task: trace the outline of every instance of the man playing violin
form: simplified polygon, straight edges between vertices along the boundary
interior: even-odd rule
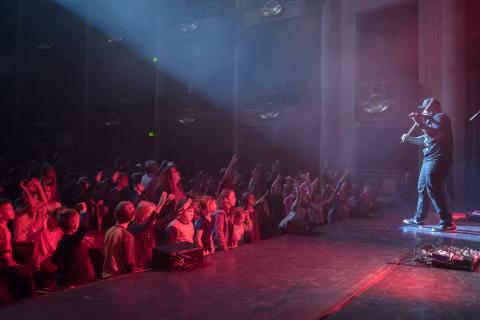
[[[416,212],[413,218],[403,220],[404,223],[411,225],[420,226],[424,224],[429,208],[429,199],[440,217],[440,221],[439,226],[432,229],[437,232],[456,232],[456,226],[453,222],[451,213],[448,207],[447,198],[445,192],[445,183],[447,175],[453,163],[453,137],[450,118],[442,112],[439,100],[435,98],[427,98],[419,108],[424,110],[420,113],[412,112],[409,116],[423,133],[422,136],[412,137],[408,134],[402,135],[401,141],[423,146],[423,153],[424,157],[418,180],[418,199]]]

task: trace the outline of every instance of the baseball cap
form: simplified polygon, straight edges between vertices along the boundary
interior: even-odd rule
[[[431,97],[430,98],[426,98],[423,102],[421,106],[417,107],[420,109],[426,109],[429,105],[431,109],[432,108],[439,110],[441,109],[440,107],[440,103],[438,99]]]

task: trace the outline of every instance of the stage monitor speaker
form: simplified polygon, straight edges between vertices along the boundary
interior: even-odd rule
[[[191,243],[176,243],[178,244],[162,245],[154,248],[152,254],[152,268],[155,270],[166,270],[170,271],[189,270],[200,266],[203,262],[203,249],[198,247]]]

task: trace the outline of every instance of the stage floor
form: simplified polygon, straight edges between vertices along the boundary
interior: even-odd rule
[[[43,296],[0,309],[0,319],[116,319],[290,319],[473,319],[480,311],[480,273],[399,265],[395,263],[421,245],[443,243],[480,249],[480,224],[460,223],[457,234],[433,234],[430,230],[403,226],[400,221],[408,215],[398,210],[386,210],[374,218],[350,220],[342,223],[320,226],[312,236],[285,236],[219,253],[207,258],[204,267],[193,271],[172,273],[164,272],[144,272],[93,283],[82,287]]]

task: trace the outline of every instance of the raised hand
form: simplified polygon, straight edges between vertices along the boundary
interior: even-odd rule
[[[191,198],[187,198],[189,199],[184,203],[182,208],[183,210],[187,210],[190,206],[192,204],[192,200]]]
[[[296,191],[297,190],[300,188],[301,182],[297,180],[296,179],[293,183],[293,185]]]
[[[157,205],[157,208],[162,208],[165,204],[167,200],[167,194],[166,192],[162,192],[161,196],[160,197],[159,201]]]
[[[142,183],[138,183],[135,187],[134,189],[137,193],[138,195],[142,194],[145,189]]]
[[[119,175],[119,171],[118,170],[116,171],[112,174],[112,178],[111,179],[112,183],[115,183],[118,179]]]
[[[28,191],[28,189],[23,180],[22,182],[21,180],[20,184],[20,188],[24,191]]]
[[[308,182],[310,182],[311,178],[310,175],[312,174],[309,172],[308,171],[305,175],[305,180]]]
[[[270,196],[270,192],[271,194],[270,189],[267,189],[265,192],[264,197],[266,197]]]
[[[85,202],[78,202],[76,206],[77,210],[81,213],[83,213],[87,211],[87,206]]]
[[[175,200],[175,195],[171,194],[170,193],[167,197],[167,202],[169,202]]]
[[[97,183],[101,181],[103,177],[104,173],[103,171],[100,171],[96,174],[95,179],[95,180]]]
[[[32,178],[31,180],[34,185],[38,188],[38,187],[42,187],[41,183],[38,178]]]

